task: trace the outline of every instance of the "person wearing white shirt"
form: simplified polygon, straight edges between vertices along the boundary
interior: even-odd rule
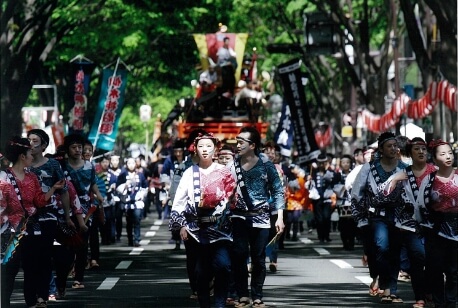
[[[234,50],[230,46],[229,48],[229,43],[230,39],[226,36],[223,41],[224,42],[223,46],[219,48],[216,54],[218,58],[217,63],[221,68],[221,71],[223,83],[222,88],[222,92],[230,92],[233,96],[235,85],[235,71],[237,67],[236,54]]]

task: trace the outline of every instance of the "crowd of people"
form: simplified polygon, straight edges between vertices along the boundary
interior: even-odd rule
[[[457,259],[458,173],[454,166],[454,155],[451,145],[441,140],[433,140],[428,144],[421,138],[408,139],[386,132],[379,135],[377,148],[356,149],[353,154],[336,157],[324,152],[306,165],[299,165],[281,155],[280,147],[271,141],[261,142],[260,133],[253,127],[243,127],[236,138],[236,145],[224,144],[211,134],[199,129],[194,131],[184,140],[176,139],[168,149],[163,149],[155,162],[149,162],[143,156],[121,159],[116,155],[103,155],[93,160],[93,145],[80,135],[68,135],[53,155],[44,153],[49,143],[49,136],[40,128],[29,131],[26,138],[12,137],[4,147],[4,166],[0,173],[2,233],[2,307],[9,307],[16,275],[22,266],[24,273],[24,298],[28,307],[47,307],[47,301],[65,297],[68,279],[72,276],[71,289],[83,289],[85,270],[99,268],[99,245],[111,245],[120,242],[125,226],[128,246],[137,247],[141,245],[141,220],[153,211],[170,226],[171,240],[177,251],[184,245],[191,298],[197,299],[200,307],[265,307],[263,300],[263,287],[268,268],[272,273],[278,272],[278,256],[287,241],[297,242],[302,233],[316,233],[318,241],[324,245],[332,241],[330,232],[339,231],[344,250],[353,251],[357,243],[362,244],[364,253],[362,259],[372,279],[369,290],[369,296],[379,296],[382,303],[403,303],[396,287],[399,273],[409,275],[415,297],[414,308],[426,307],[430,304],[440,307],[455,307],[457,292]],[[401,265],[406,259],[408,266]]]
[[[437,307],[456,307],[457,286],[458,208],[456,202],[458,198],[458,172],[454,167],[454,154],[450,144],[441,140],[434,140],[427,144],[421,137],[410,140],[403,140],[392,133],[386,131],[378,137],[378,148],[372,160],[362,166],[352,185],[351,192],[351,202],[352,214],[363,237],[365,255],[364,259],[367,263],[372,281],[369,292],[370,296],[380,296],[382,303],[402,303],[403,301],[397,293],[397,282],[401,265],[402,247],[404,247],[410,264],[409,272],[415,299],[414,308],[422,308],[431,304]],[[410,164],[402,162],[401,153],[410,158]]]

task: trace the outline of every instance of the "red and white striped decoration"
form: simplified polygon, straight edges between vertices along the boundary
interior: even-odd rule
[[[402,115],[406,113],[409,118],[416,119],[420,119],[425,117],[432,113],[432,112],[437,105],[441,100],[451,111],[458,112],[457,87],[451,84],[446,80],[443,81],[431,83],[425,95],[417,100],[413,100],[403,93],[393,101],[391,110],[382,115],[376,115],[367,110],[363,110],[361,114],[363,122],[369,131],[376,133],[386,131],[396,125],[399,121]]]

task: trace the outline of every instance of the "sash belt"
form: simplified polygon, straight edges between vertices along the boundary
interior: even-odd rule
[[[267,213],[268,211],[263,209],[259,209],[257,210],[241,211],[237,210],[233,211],[233,215],[241,216],[246,217],[254,217],[264,213]]]

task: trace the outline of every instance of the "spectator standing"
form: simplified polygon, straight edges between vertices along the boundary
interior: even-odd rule
[[[248,288],[248,270],[246,264],[247,258],[251,257],[252,270],[251,275],[251,291],[252,307],[264,307],[265,305],[262,300],[263,294],[263,287],[266,275],[265,259],[266,255],[265,249],[269,239],[270,219],[270,211],[269,198],[272,197],[272,202],[279,213],[276,223],[276,233],[282,233],[284,229],[283,214],[285,203],[284,189],[274,164],[267,159],[264,154],[260,155],[261,139],[259,132],[253,127],[243,127],[237,137],[237,149],[238,153],[230,167],[234,178],[237,179],[237,202],[236,207],[232,214],[234,244],[233,249],[233,264],[235,284],[239,300],[235,307],[247,307],[251,305],[250,294]]]

